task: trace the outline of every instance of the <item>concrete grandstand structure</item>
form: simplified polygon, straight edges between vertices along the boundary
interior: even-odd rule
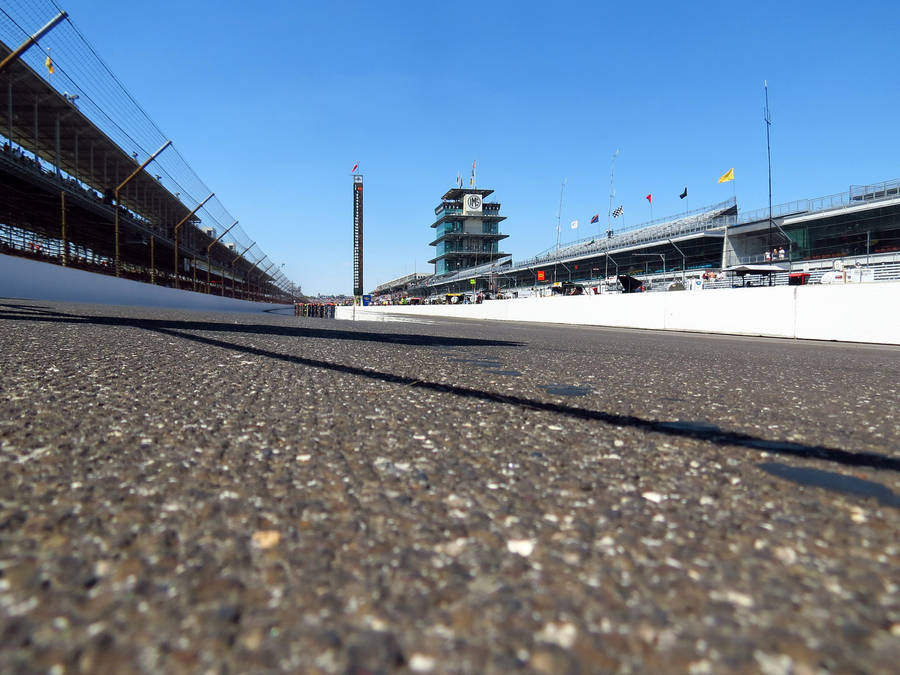
[[[164,286],[258,300],[289,301],[296,288],[245,232],[114,76],[62,12],[43,40],[53,41],[52,62],[45,50],[44,43],[31,39],[22,26],[4,23],[0,29],[0,100],[0,252]]]
[[[414,272],[378,285],[374,291],[374,295],[381,301],[393,303],[399,302],[405,298],[410,298],[410,288],[420,288],[424,282],[434,276],[431,274]]]
[[[872,267],[875,279],[900,278],[900,180],[865,186],[853,186],[845,193],[792,202],[773,207],[771,222],[768,208],[741,213],[734,198],[684,215],[661,219],[599,237],[583,239],[523,260],[513,260],[502,266],[491,262],[424,280],[420,287],[409,289],[410,294],[433,297],[475,289],[490,292],[540,291],[555,283],[568,282],[595,288],[598,292],[616,290],[619,275],[631,275],[643,282],[647,290],[665,290],[672,282],[704,277],[705,287],[731,286],[735,279],[721,272],[740,265],[775,264],[781,271],[768,274],[766,283],[788,284],[791,271],[807,271],[812,282],[819,280],[825,272],[843,264]]]
[[[740,214],[728,227],[728,242],[723,254],[722,264],[726,266],[766,261],[766,250],[777,245],[788,249],[787,260],[812,262],[825,259],[859,258],[876,256],[880,259],[890,258],[900,250],[900,179],[872,185],[853,186],[846,192],[818,198],[795,201],[774,207],[770,228],[767,208]]]

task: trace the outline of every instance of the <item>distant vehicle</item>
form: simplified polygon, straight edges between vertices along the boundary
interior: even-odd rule
[[[565,281],[563,282],[555,282],[551,288],[551,294],[556,295],[579,295],[584,294],[584,288],[570,281]]]
[[[852,268],[835,269],[825,272],[820,279],[820,284],[834,284],[851,283],[874,282],[874,270],[862,268]]]

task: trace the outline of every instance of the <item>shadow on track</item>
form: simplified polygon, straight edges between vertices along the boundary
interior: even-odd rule
[[[521,342],[472,338],[435,336],[408,334],[392,334],[299,326],[295,327],[258,324],[236,324],[220,322],[93,316],[62,313],[35,306],[0,303],[0,312],[0,319],[15,319],[39,322],[61,322],[122,327],[132,327],[161,332],[172,331],[198,331],[276,336],[376,342],[415,346],[460,347],[481,347],[490,346],[513,347],[522,346]],[[188,334],[177,333],[182,337],[192,337]],[[238,344],[231,348],[239,348]]]
[[[207,345],[304,366],[463,397],[559,414],[572,418],[637,429],[674,437],[692,438],[723,446],[735,446],[782,455],[823,460],[849,466],[860,466],[900,471],[900,458],[869,452],[854,452],[835,448],[759,438],[748,434],[724,430],[707,423],[667,422],[582,408],[444,383],[424,381],[401,375],[281,353],[206,336],[182,332],[186,330],[317,338],[359,340],[425,346],[522,346],[519,342],[416,335],[403,335],[279,326],[230,324],[225,323],[100,317],[69,314],[50,311],[39,313],[5,312],[0,309],[0,319],[40,321],[113,326],[131,326]]]
[[[882,505],[900,509],[900,497],[889,488],[876,482],[854,476],[849,476],[808,467],[797,467],[772,462],[759,464],[759,468],[773,476],[793,482],[799,485],[821,488],[833,492],[847,494],[860,497],[876,499]]]

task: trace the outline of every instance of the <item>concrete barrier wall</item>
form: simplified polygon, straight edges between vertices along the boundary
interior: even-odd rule
[[[900,281],[862,284],[761,287],[682,292],[531,298],[487,301],[479,305],[443,305],[337,308],[338,319],[350,319],[355,311],[357,320],[380,320],[387,315],[434,316],[670,330],[892,344],[900,344]],[[162,307],[199,310],[251,312],[292,309],[290,305],[272,305],[151,285],[22,258],[0,254],[0,297],[11,298]]]
[[[9,298],[139,306],[151,306],[182,309],[218,311],[253,312],[293,309],[289,304],[281,305],[240,300],[209,294],[173,289],[109,276],[18,257],[0,254],[0,297]]]
[[[744,335],[894,344],[900,344],[900,281],[863,284],[759,287],[697,291],[530,298],[487,301],[479,305],[430,305],[375,307],[337,307],[337,318],[364,320],[382,320],[388,315],[436,316],[686,331]]]

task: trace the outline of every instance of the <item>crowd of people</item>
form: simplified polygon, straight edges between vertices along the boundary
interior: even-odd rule
[[[306,303],[298,302],[294,304],[294,316],[321,318],[326,318],[335,319],[335,303]]]

